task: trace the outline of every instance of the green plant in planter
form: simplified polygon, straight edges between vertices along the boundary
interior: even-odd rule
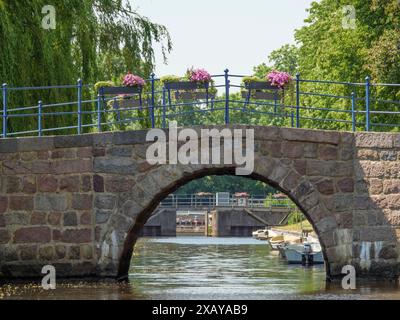
[[[165,83],[170,83],[184,81],[188,81],[188,79],[184,77],[180,77],[175,75],[168,75],[166,76],[162,76],[160,80],[163,85],[167,84]]]
[[[246,76],[248,77],[243,77],[242,82],[243,84],[247,84],[252,83],[261,82],[265,83],[267,81],[264,79],[260,78],[256,76]]]
[[[174,75],[169,75],[161,77],[160,82],[161,80],[162,85],[164,85],[168,83],[185,82],[191,82],[190,78],[189,77],[190,73],[188,71],[184,77],[182,77]],[[215,82],[212,78],[209,82],[209,86],[208,91],[210,95],[216,96],[217,92],[217,90],[214,86]],[[200,89],[204,90],[203,86],[204,82],[198,82],[199,88]],[[190,92],[193,90],[182,90],[186,92]]]
[[[98,92],[100,88],[109,87],[114,87],[115,85],[115,83],[111,81],[99,81],[101,82],[97,82],[94,86],[95,93],[96,92]]]

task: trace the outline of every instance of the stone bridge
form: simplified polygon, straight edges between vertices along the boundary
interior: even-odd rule
[[[0,140],[0,272],[3,277],[39,277],[43,266],[49,264],[56,266],[58,277],[113,277],[121,279],[127,276],[132,251],[141,229],[162,199],[189,181],[208,175],[235,174],[235,165],[168,165],[150,166],[145,157],[147,148],[146,131],[100,133],[77,136],[7,139]],[[255,171],[250,177],[267,183],[288,195],[302,210],[317,232],[323,248],[328,278],[340,277],[342,266],[350,264],[355,266],[359,276],[374,278],[397,278],[399,274],[400,196],[400,135],[388,133],[354,133],[270,127],[227,126],[227,128],[255,128]],[[222,129],[226,126],[216,126],[212,128]]]

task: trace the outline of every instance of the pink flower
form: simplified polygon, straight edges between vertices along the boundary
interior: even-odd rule
[[[283,88],[289,83],[293,80],[291,76],[287,73],[274,70],[267,75],[267,81],[269,81],[272,85],[282,89]]]
[[[129,73],[123,77],[123,85],[126,86],[132,87],[133,86],[143,86],[145,85],[145,81],[140,77],[139,76]]]
[[[190,81],[195,82],[207,82],[211,81],[211,75],[204,69],[192,69],[194,70],[190,70]]]

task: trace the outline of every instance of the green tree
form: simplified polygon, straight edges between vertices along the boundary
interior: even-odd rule
[[[363,82],[367,75],[371,75],[373,83],[399,83],[400,79],[399,49],[400,37],[400,6],[397,0],[358,0],[344,1],[322,0],[318,2],[313,2],[309,10],[309,15],[305,26],[296,31],[295,37],[300,46],[299,59],[299,69],[303,79],[332,80],[350,82]],[[372,87],[371,109],[376,110],[384,110],[399,111],[399,104],[382,102],[382,100],[398,100],[400,94],[397,87]],[[309,84],[302,84],[302,91],[321,93],[347,97],[353,92],[359,97],[365,97],[365,91],[363,86]],[[308,96],[303,98],[301,104],[307,106],[317,106],[321,108],[335,108],[345,110],[350,110],[350,100],[327,97]],[[314,111],[304,111],[303,116],[318,117],[324,119],[334,119],[351,120],[350,114],[327,111]],[[347,4],[355,7],[355,28],[348,28],[343,24],[347,13],[343,9]],[[374,123],[399,123],[399,118],[393,115],[375,115],[370,119]],[[321,126],[329,129],[350,128],[349,124],[327,121]],[[357,101],[357,110],[365,110],[365,101]],[[359,114],[356,121],[362,124],[366,121],[364,114]],[[313,125],[312,120],[303,121],[303,126]],[[389,127],[377,127],[373,130],[388,130]]]
[[[254,75],[260,78],[264,78],[270,71],[275,70],[286,72],[292,75],[296,74],[298,70],[299,48],[294,45],[285,44],[280,48],[271,52],[271,53],[268,57],[270,64],[264,63],[254,67]]]
[[[74,84],[79,77],[87,84],[117,76],[129,70],[147,78],[154,68],[154,43],[160,43],[164,54],[171,50],[171,40],[165,27],[154,23],[132,10],[128,0],[53,0],[52,4],[56,11],[56,30],[45,30],[42,26],[42,8],[49,3],[44,0],[34,0],[30,1],[0,1],[0,54],[2,58],[0,66],[0,78],[11,86],[34,86]],[[36,91],[9,93],[9,108],[35,106],[40,99],[45,103],[76,101],[76,89],[62,89],[58,90]],[[34,130],[37,126],[36,116],[8,120],[8,132]],[[76,122],[73,115],[66,114],[59,116],[49,116],[42,120],[45,128],[66,126]],[[46,112],[65,112],[76,111],[76,105],[65,107],[47,108]],[[91,93],[87,88],[84,93],[85,98],[91,97]],[[90,111],[95,105],[85,105],[86,111]]]
[[[272,65],[274,69],[281,71],[286,72],[292,75],[294,75],[297,73],[298,69],[299,49],[294,45],[285,44],[280,48],[272,52],[271,53],[268,58]]]
[[[253,195],[264,195],[270,193],[276,193],[275,189],[259,181],[252,180],[248,178],[244,177],[230,176],[208,176],[203,178],[192,181],[180,188],[177,192],[179,194],[195,194],[201,192],[209,192],[213,193],[220,192],[229,192],[233,194],[237,192],[247,192]]]

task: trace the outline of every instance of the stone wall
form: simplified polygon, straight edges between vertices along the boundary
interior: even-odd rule
[[[176,237],[176,226],[177,210],[175,209],[161,208],[163,209],[157,209],[154,215],[151,216],[144,226],[141,235],[146,236],[174,237]],[[153,233],[156,228],[156,234]]]
[[[252,237],[252,232],[260,229],[264,229],[266,226],[252,217],[242,208],[219,208],[211,212],[212,218],[212,236],[219,237],[230,237],[235,236],[248,237]],[[267,222],[270,226],[277,225],[288,215],[289,211],[276,209],[272,210],[268,209],[258,209],[254,208],[251,209],[252,213]]]
[[[398,241],[400,234],[400,135],[368,133],[357,133],[355,144],[356,148],[355,177],[355,187],[352,232],[348,231],[353,237],[353,265],[357,266],[358,273],[370,275],[376,277],[389,277],[400,274],[399,256],[400,248]]]
[[[174,165],[150,166],[144,157],[149,144],[144,140],[148,131],[131,131],[74,136],[10,139],[0,139],[0,270],[4,277],[39,277],[42,266],[49,264],[56,265],[58,276],[98,276],[123,277],[127,274],[133,247],[141,229],[163,198],[191,180],[212,174],[234,174],[235,165]],[[228,128],[255,128],[255,170],[251,177],[270,184],[288,195],[306,215],[318,234],[325,253],[328,277],[339,277],[342,265],[355,264],[361,276],[396,277],[399,273],[398,243],[399,203],[399,135],[391,134],[335,132],[271,127],[228,126]],[[222,129],[226,126],[216,126],[212,128]]]

